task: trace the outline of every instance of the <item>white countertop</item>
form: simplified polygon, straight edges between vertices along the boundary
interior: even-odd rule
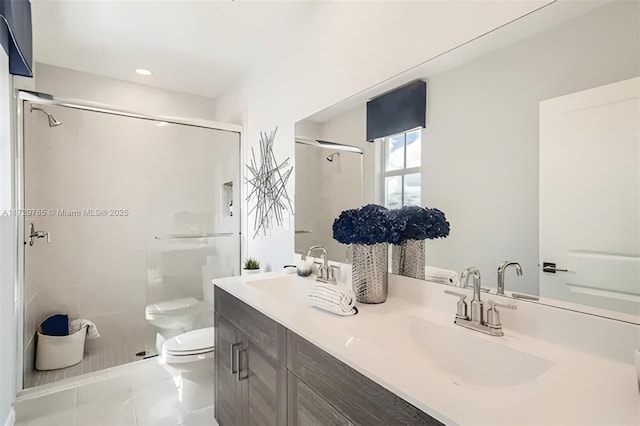
[[[576,314],[557,309],[512,301],[521,308],[516,313],[501,311],[505,337],[492,337],[453,325],[457,298],[444,295],[446,286],[391,276],[389,280],[390,294],[386,302],[379,305],[358,304],[359,314],[349,317],[340,317],[312,307],[306,301],[306,293],[316,283],[313,279],[278,273],[269,273],[213,280],[215,285],[243,301],[445,424],[515,425],[520,424],[540,425],[591,424],[622,425],[640,424],[640,397],[634,366],[617,358],[632,359],[632,354],[615,357],[602,356],[596,349],[592,352],[551,342],[530,334],[518,333],[510,328],[510,320],[535,328],[536,318],[528,318],[533,310],[543,310],[545,317],[557,315],[569,327],[576,323]],[[515,368],[506,356],[500,359],[482,359],[474,354],[474,346],[503,345],[507,355],[511,350],[532,355],[536,359],[543,359],[549,368],[531,380],[513,384],[509,374],[495,380],[508,382],[504,387],[466,382],[464,373],[457,377],[444,369],[429,357],[438,352],[439,356],[466,357],[468,368],[479,369],[491,367],[500,372]],[[606,327],[605,333],[619,333],[634,346],[640,338],[632,335],[639,329],[610,321],[597,326],[568,332],[588,334],[574,339],[589,342],[590,329]],[[434,324],[447,338],[438,340],[443,347],[432,348],[429,334],[421,335],[422,325]],[[581,323],[592,324],[593,317]],[[562,316],[574,315],[565,322]],[[483,295],[484,300],[496,298]]]

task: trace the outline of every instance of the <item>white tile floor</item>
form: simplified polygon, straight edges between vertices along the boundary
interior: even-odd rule
[[[40,386],[89,373],[106,369],[136,361],[142,359],[134,354],[144,350],[144,344],[141,344],[139,339],[130,339],[122,338],[117,344],[88,346],[83,360],[79,364],[63,369],[48,371],[39,371],[35,370],[30,377],[26,387],[31,387]]]
[[[176,379],[158,361],[158,357],[68,379],[52,384],[28,390],[19,395],[16,402],[16,426],[46,426],[50,425],[71,426],[157,426],[163,425],[186,426],[217,426],[213,410],[214,394],[211,395],[211,406],[196,411],[188,412],[181,407]]]

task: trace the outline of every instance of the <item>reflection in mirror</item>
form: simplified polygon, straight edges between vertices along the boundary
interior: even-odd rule
[[[372,202],[394,207],[415,203],[444,210],[451,225],[451,234],[447,239],[426,241],[426,266],[459,272],[472,265],[482,270],[483,284],[494,293],[501,279],[507,296],[514,293],[538,296],[542,302],[640,323],[640,79],[640,3],[623,1],[601,2],[557,2],[555,3],[319,113],[302,122],[313,123],[332,131],[332,139],[363,146],[363,199],[358,205]],[[378,140],[366,144],[366,101],[418,78],[427,82],[427,128]],[[520,263],[522,275],[508,267],[499,279],[497,269],[505,260]],[[331,240],[331,223],[314,231],[317,239],[322,232]]]
[[[326,246],[329,259],[341,262],[347,262],[347,248],[333,239],[331,230],[334,219],[345,209],[359,207],[362,202],[362,151],[354,146],[324,141],[318,141],[301,136],[297,138],[295,149],[295,159],[297,168],[295,194],[296,194],[295,253],[306,254],[309,248],[315,245]]]

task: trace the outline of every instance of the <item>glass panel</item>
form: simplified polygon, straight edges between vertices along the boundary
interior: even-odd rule
[[[50,232],[51,242],[41,239],[25,247],[25,300],[30,301],[25,307],[25,325],[24,380],[26,387],[138,360],[150,341],[155,342],[160,329],[165,337],[211,323],[206,289],[212,290],[211,277],[237,274],[240,266],[239,134],[176,124],[159,125],[152,121],[57,106],[47,105],[45,109],[61,122],[60,126],[51,128],[43,114],[25,113],[25,209],[44,209],[45,214],[26,218],[26,230],[33,223],[35,231]],[[39,323],[52,313],[68,314],[70,319],[86,318],[96,324],[101,337],[87,342],[83,363],[55,373],[34,371],[35,343],[32,338]],[[175,311],[154,309],[152,305],[170,301]],[[190,308],[180,310],[177,298]],[[227,237],[209,237],[221,233]]]
[[[385,204],[387,208],[398,208],[402,207],[402,176],[394,176],[385,178]]]
[[[404,206],[417,206],[421,204],[421,173],[416,173],[412,174],[408,174],[404,176]]]
[[[239,239],[237,234],[198,237],[198,235],[179,234],[160,236],[149,241],[147,245],[146,280],[146,300],[147,310],[145,314],[149,323],[149,331],[145,346],[146,356],[158,354],[164,341],[184,332],[214,325],[213,310],[213,279],[240,274],[239,248]],[[183,304],[182,311],[189,311],[182,315],[160,312],[161,308],[174,309]],[[148,309],[153,306],[160,308],[153,312]]]
[[[406,168],[419,167],[421,166],[421,130],[416,130],[411,132],[407,133],[406,140]]]
[[[386,141],[385,150],[386,165],[385,166],[386,171],[398,170],[404,168],[405,160],[404,138],[404,134],[389,137]]]

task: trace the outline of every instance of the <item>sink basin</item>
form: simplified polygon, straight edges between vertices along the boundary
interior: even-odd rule
[[[262,290],[266,290],[269,294],[276,297],[276,298],[285,300],[290,297],[292,292],[300,300],[304,300],[311,284],[301,284],[306,282],[304,281],[296,281],[294,275],[284,275],[286,276],[281,276],[266,278],[258,278],[246,282],[246,285],[256,287]]]
[[[433,365],[444,374],[449,376],[455,384],[465,384],[490,387],[511,387],[532,381],[542,375],[554,365],[551,361],[523,351],[509,347],[496,341],[501,337],[476,336],[474,331],[443,326],[422,318],[412,316],[410,320],[410,333],[418,348]]]
[[[292,283],[293,277],[292,275],[280,276],[265,278],[258,276],[253,279],[248,279],[246,282],[247,285],[260,286],[273,286],[277,287],[290,285]]]

